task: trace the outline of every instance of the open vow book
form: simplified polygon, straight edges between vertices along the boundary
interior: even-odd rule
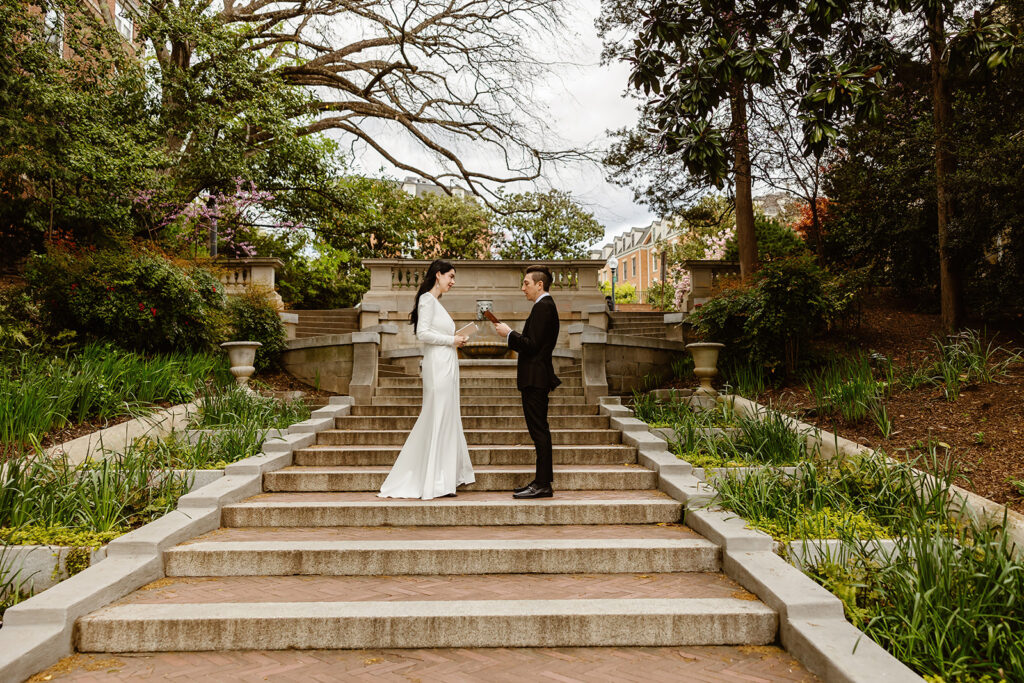
[[[462,328],[458,329],[454,334],[469,337],[476,333],[479,329],[476,323],[471,322]]]

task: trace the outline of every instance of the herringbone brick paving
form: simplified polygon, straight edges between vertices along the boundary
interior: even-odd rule
[[[811,682],[818,680],[783,650],[773,647],[751,647],[700,646],[676,648],[430,649],[426,650],[274,651],[171,653],[136,655],[77,655],[34,677],[32,683],[43,681],[73,681],[79,683],[144,680],[167,680],[223,682],[260,681],[296,682],[349,680],[370,682],[441,681],[448,683],[518,683],[522,681],[540,681],[556,683],[602,683],[609,682],[664,683],[684,681],[765,683],[786,681]]]
[[[757,599],[723,574],[692,572],[665,574],[505,574],[402,576],[245,576],[196,578],[178,577],[161,579],[113,604],[315,602],[506,600],[636,599],[679,598],[724,598]]]
[[[383,527],[257,527],[221,528],[182,544],[213,541],[268,541],[287,540],[299,542],[307,541],[426,540],[471,540],[502,539],[512,540],[611,539],[689,539],[702,537],[683,525],[676,524],[636,525],[583,525],[463,526],[441,527],[405,526]]]

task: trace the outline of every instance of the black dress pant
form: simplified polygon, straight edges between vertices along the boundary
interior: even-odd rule
[[[535,482],[540,485],[551,485],[553,478],[552,445],[552,439],[548,423],[549,390],[538,388],[525,388],[521,390],[525,418],[528,430],[536,449],[536,473]]]

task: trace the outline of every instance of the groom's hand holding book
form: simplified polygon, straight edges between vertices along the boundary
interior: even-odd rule
[[[512,331],[509,326],[501,322],[488,310],[483,312],[483,315],[494,324],[497,332],[500,336],[507,338]]]

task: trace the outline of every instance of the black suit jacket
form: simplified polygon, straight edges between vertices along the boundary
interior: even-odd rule
[[[525,323],[522,334],[513,330],[508,337],[508,346],[518,353],[517,372],[517,386],[520,391],[526,388],[536,388],[552,390],[561,384],[553,369],[552,353],[557,341],[559,332],[559,321],[557,307],[549,294],[535,303]]]

